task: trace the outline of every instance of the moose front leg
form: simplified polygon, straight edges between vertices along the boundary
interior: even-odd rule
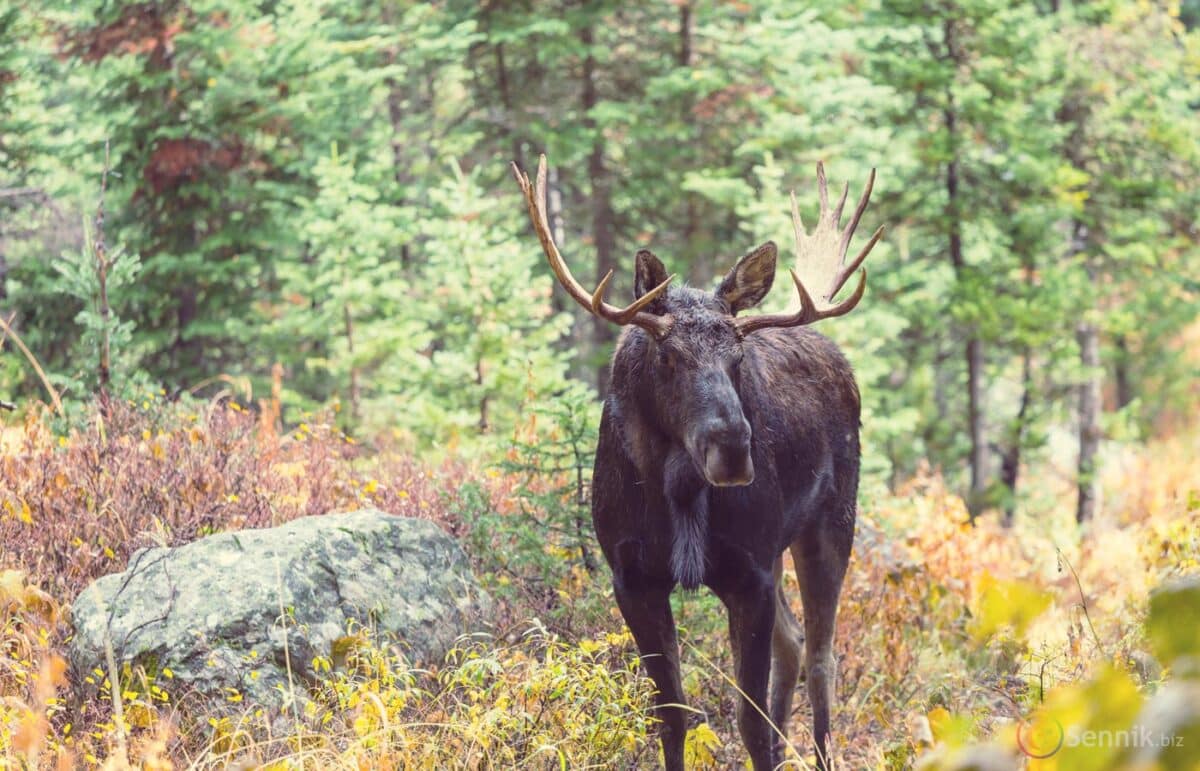
[[[749,753],[755,771],[768,771],[777,765],[775,731],[767,717],[768,699],[768,686],[771,663],[773,629],[775,621],[775,592],[770,570],[738,591],[721,593],[721,598],[728,610],[731,645],[734,655],[737,682],[741,695],[738,701],[737,717],[740,734]]]
[[[661,722],[659,731],[666,771],[684,771],[684,745],[686,734],[686,718],[683,707],[685,699],[680,677],[678,646],[675,626],[669,600],[671,586],[656,584],[648,586],[614,577],[614,591],[618,606],[637,644],[643,665],[656,686],[656,713]]]

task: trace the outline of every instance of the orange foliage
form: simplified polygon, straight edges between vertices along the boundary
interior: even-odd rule
[[[114,404],[106,420],[94,411],[87,428],[56,438],[43,421],[31,415],[19,442],[8,434],[9,451],[0,458],[0,533],[4,566],[20,568],[57,596],[70,598],[97,576],[123,569],[128,555],[142,546],[183,544],[210,532],[275,525],[295,518],[370,505],[395,514],[433,519],[454,533],[459,526],[447,512],[448,495],[465,469],[451,463],[440,469],[427,468],[407,455],[374,456],[322,418],[300,424],[295,430],[279,436],[274,422],[231,402],[194,405],[194,412],[149,396],[139,404]]]
[[[93,29],[77,34],[67,47],[72,54],[82,57],[85,61],[94,62],[111,55],[149,55],[152,61],[163,64],[174,50],[173,39],[184,28],[184,19],[179,15],[167,16],[168,10],[161,3],[147,2],[125,6],[116,20]]]

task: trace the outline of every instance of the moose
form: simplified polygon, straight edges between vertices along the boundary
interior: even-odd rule
[[[612,270],[590,294],[572,275],[554,240],[546,209],[546,158],[542,155],[534,184],[514,162],[511,168],[524,194],[530,219],[556,279],[572,298],[594,315],[623,327],[611,363],[611,388],[603,406],[593,477],[592,514],[597,539],[611,571],[615,598],[657,690],[655,706],[665,765],[669,771],[683,770],[686,718],[675,624],[668,598],[674,587],[709,587],[725,605],[740,697],[736,722],[755,771],[774,769],[780,760],[793,695],[803,667],[811,706],[818,768],[829,768],[828,743],[836,667],[832,646],[838,600],[854,537],[860,458],[860,397],[850,365],[833,342],[806,326],[851,311],[865,294],[865,267],[851,296],[836,305],[834,299],[883,234],[881,226],[853,260],[845,261],[849,244],[870,199],[874,169],[846,228],[839,227],[849,185],[831,208],[823,165],[817,166],[820,215],[811,235],[803,227],[794,192],[791,198],[797,266],[790,271],[800,306],[787,313],[739,316],[765,298],[774,281],[778,248],[768,241],[742,257],[711,292],[673,284],[662,262],[647,249],[636,253],[633,302],[622,309],[604,301]],[[792,554],[801,593],[803,628],[783,593],[783,552]]]

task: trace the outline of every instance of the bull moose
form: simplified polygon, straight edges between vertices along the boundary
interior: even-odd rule
[[[846,228],[840,222],[849,186],[831,208],[823,166],[817,166],[820,213],[813,233],[806,233],[792,194],[797,266],[790,271],[799,300],[799,309],[781,314],[738,316],[760,302],[772,287],[778,257],[775,243],[767,242],[742,257],[712,292],[671,284],[673,278],[650,250],[637,252],[633,302],[622,309],[604,301],[611,270],[590,294],[572,275],[555,244],[546,211],[546,161],[540,157],[535,184],[514,163],[512,168],[525,196],[528,213],[556,279],[572,298],[593,314],[624,327],[611,362],[611,390],[604,403],[594,470],[592,512],[596,536],[612,572],[615,598],[657,690],[656,705],[664,761],[668,770],[682,769],[686,722],[675,625],[668,599],[674,587],[708,586],[726,606],[738,688],[738,728],[756,771],[772,770],[779,761],[793,696],[804,661],[818,767],[828,769],[828,741],[836,668],[832,646],[838,600],[853,540],[860,459],[860,398],[850,365],[834,343],[806,325],[851,311],[865,291],[865,268],[852,295],[836,305],[834,298],[883,234],[881,226],[853,260],[846,262],[847,248],[870,199],[874,170]],[[791,549],[803,606],[803,629],[782,592],[783,552]],[[815,299],[805,286],[820,290]]]

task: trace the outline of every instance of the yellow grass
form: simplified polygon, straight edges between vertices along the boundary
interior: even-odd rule
[[[840,672],[833,750],[841,768],[909,769],[923,756],[930,768],[957,768],[955,757],[981,747],[1020,765],[1015,725],[1045,704],[1079,704],[1087,688],[1133,693],[1139,705],[1164,675],[1150,656],[1141,624],[1149,592],[1167,580],[1200,572],[1200,434],[1192,431],[1129,449],[1105,470],[1106,508],[1097,521],[1080,530],[1071,522],[1072,500],[1064,497],[1053,511],[1005,530],[992,516],[968,526],[963,503],[934,476],[915,480],[894,496],[872,502],[861,513],[860,534],[839,617]],[[312,693],[314,708],[282,735],[252,707],[239,717],[193,714],[174,694],[143,693],[120,678],[121,718],[111,708],[93,725],[75,725],[63,665],[62,598],[49,597],[18,571],[0,572],[0,763],[11,768],[432,768],[609,768],[614,762],[652,767],[658,759],[648,707],[652,685],[637,670],[636,650],[614,611],[577,639],[557,635],[530,621],[500,639],[467,638],[434,670],[419,669],[365,641],[329,671]],[[727,768],[743,762],[732,718],[736,692],[725,675],[732,670],[716,602],[691,595],[682,602],[685,690],[694,706],[708,716],[689,736],[688,754],[694,768]],[[792,768],[810,764],[806,701],[801,688],[792,725]],[[578,602],[607,603],[606,581],[577,575],[560,589]],[[12,448],[24,441],[19,429],[8,428],[0,441]]]

